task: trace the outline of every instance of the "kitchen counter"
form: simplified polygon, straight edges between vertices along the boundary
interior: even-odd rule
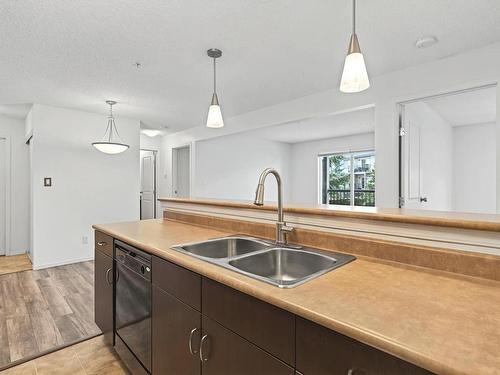
[[[361,258],[293,289],[281,289],[173,250],[169,248],[177,244],[202,240],[233,234],[228,232],[161,219],[93,226],[98,230],[200,274],[284,309],[438,374],[498,374],[500,370],[500,283],[470,278],[394,263],[381,262],[370,258]]]
[[[393,208],[365,207],[357,207],[334,205],[286,204],[284,207],[284,212],[291,213],[330,217],[340,217],[401,223],[426,225],[466,229],[500,232],[500,215],[494,214],[468,213],[445,211],[438,211],[415,209]],[[236,200],[208,199],[207,198],[158,198],[163,202],[182,203],[200,205],[258,210],[273,211],[277,209],[275,204],[265,204],[262,206],[255,206],[252,201]]]

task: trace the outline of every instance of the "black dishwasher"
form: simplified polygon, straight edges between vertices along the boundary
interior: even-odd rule
[[[151,374],[151,255],[150,255],[120,241],[115,241],[116,278],[115,303],[115,332],[144,368]]]

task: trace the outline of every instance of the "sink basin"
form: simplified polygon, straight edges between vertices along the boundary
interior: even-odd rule
[[[174,249],[194,255],[194,256],[219,259],[220,258],[231,258],[269,248],[271,246],[264,242],[253,239],[242,237],[226,237],[207,241],[175,246]]]
[[[278,247],[274,244],[253,237],[237,236],[232,236],[199,242],[173,246],[172,249],[185,253],[203,260],[259,280],[272,284],[281,288],[291,288],[306,282],[343,265],[355,259],[355,257],[347,254],[304,248],[295,248],[290,246]]]
[[[274,248],[267,251],[229,261],[229,265],[245,273],[281,287],[285,287],[294,286],[325,273],[336,267],[338,263],[336,258],[308,251],[295,249],[283,248]]]

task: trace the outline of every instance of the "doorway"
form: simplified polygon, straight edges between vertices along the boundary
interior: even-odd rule
[[[157,182],[156,173],[156,159],[157,151],[152,150],[140,149],[140,173],[141,179],[140,202],[140,219],[143,220],[156,218],[156,180]]]
[[[495,213],[500,190],[497,185],[496,166],[500,152],[496,140],[497,129],[496,110],[497,103],[496,92],[496,84],[482,86],[408,101],[400,104],[400,208],[481,213]]]
[[[181,147],[172,149],[172,196],[179,198],[186,198],[190,196],[190,175],[191,145]]]

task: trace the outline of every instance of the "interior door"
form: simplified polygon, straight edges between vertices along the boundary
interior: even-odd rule
[[[185,198],[190,196],[190,146],[178,148],[173,150],[174,154],[173,155],[173,197]]]
[[[7,167],[6,152],[6,138],[0,138],[0,255],[6,255],[6,235],[5,231],[7,218],[6,215],[6,171]]]
[[[418,122],[409,120],[405,122],[404,130],[405,129],[403,146],[404,144],[404,166],[403,170],[404,192],[404,207],[417,209],[423,207],[421,197],[421,178],[422,174],[421,155],[421,142],[422,130]]]
[[[156,215],[156,178],[155,174],[156,156],[154,151],[140,150],[141,164],[141,175],[140,216],[141,219],[153,219]]]

